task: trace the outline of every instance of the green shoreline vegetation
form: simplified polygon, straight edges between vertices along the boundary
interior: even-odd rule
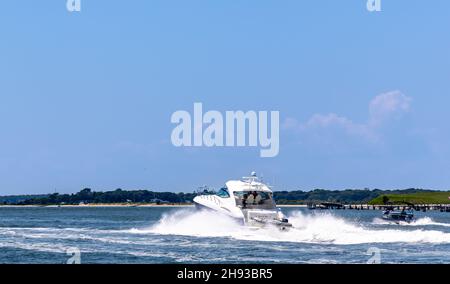
[[[384,194],[374,199],[369,202],[370,205],[376,205],[389,203],[392,204],[450,204],[450,192],[446,191],[446,192],[433,191],[435,192],[420,192],[409,194]]]
[[[274,197],[278,205],[302,205],[314,203],[331,202],[345,204],[368,204],[373,205],[396,204],[450,204],[450,191],[437,191],[411,188],[402,190],[358,189],[334,190],[317,189],[310,191],[274,191]],[[77,193],[71,194],[62,194],[56,193],[44,195],[28,195],[0,196],[0,205],[83,205],[87,204],[92,205],[152,205],[187,205],[192,204],[192,200],[199,193],[193,192],[191,193],[157,192],[145,190],[127,190],[117,189],[113,191],[93,191],[88,188],[86,188]],[[209,194],[214,192],[207,190],[201,193]]]

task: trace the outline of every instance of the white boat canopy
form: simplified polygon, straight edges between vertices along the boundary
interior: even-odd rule
[[[268,192],[272,192],[268,186],[258,181],[254,180],[231,180],[233,181],[229,181],[225,184],[230,192],[237,191],[252,192],[250,191]]]

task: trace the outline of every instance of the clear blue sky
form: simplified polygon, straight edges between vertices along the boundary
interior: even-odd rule
[[[243,176],[255,169],[279,189],[407,188],[416,187],[450,189],[450,1],[383,0],[381,13],[368,13],[365,0],[326,1],[272,0],[138,0],[126,1],[82,0],[82,13],[67,13],[64,0],[7,0],[0,4],[0,194],[75,192],[84,187],[102,191],[116,188],[191,191],[203,183],[218,187],[226,180]],[[206,110],[279,110],[282,127],[280,153],[276,158],[260,158],[258,148],[174,148],[170,142],[172,112],[180,109],[191,110],[194,102],[202,102]]]

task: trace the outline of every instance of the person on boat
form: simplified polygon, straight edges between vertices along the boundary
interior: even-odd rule
[[[251,191],[247,198],[247,200],[246,200],[249,205],[253,205],[255,200],[254,197],[253,191],[252,193]]]
[[[260,194],[257,192],[255,191],[251,194],[253,194],[254,203],[256,204],[260,204],[262,200],[262,198]]]
[[[248,200],[247,201],[252,204],[258,204],[258,198],[259,194],[255,191],[252,191],[249,196]]]
[[[248,195],[246,194],[244,194],[242,200],[243,209],[244,208],[246,208]]]

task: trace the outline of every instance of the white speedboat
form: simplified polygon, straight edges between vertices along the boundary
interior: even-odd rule
[[[193,201],[197,208],[202,209],[207,209],[222,213],[237,220],[242,224],[252,227],[260,228],[269,225],[276,226],[282,230],[285,230],[292,226],[288,221],[284,214],[276,206],[271,189],[258,178],[255,172],[252,172],[251,177],[245,177],[241,180],[236,180],[228,181],[225,187],[221,188],[216,194],[206,194],[195,197]]]

